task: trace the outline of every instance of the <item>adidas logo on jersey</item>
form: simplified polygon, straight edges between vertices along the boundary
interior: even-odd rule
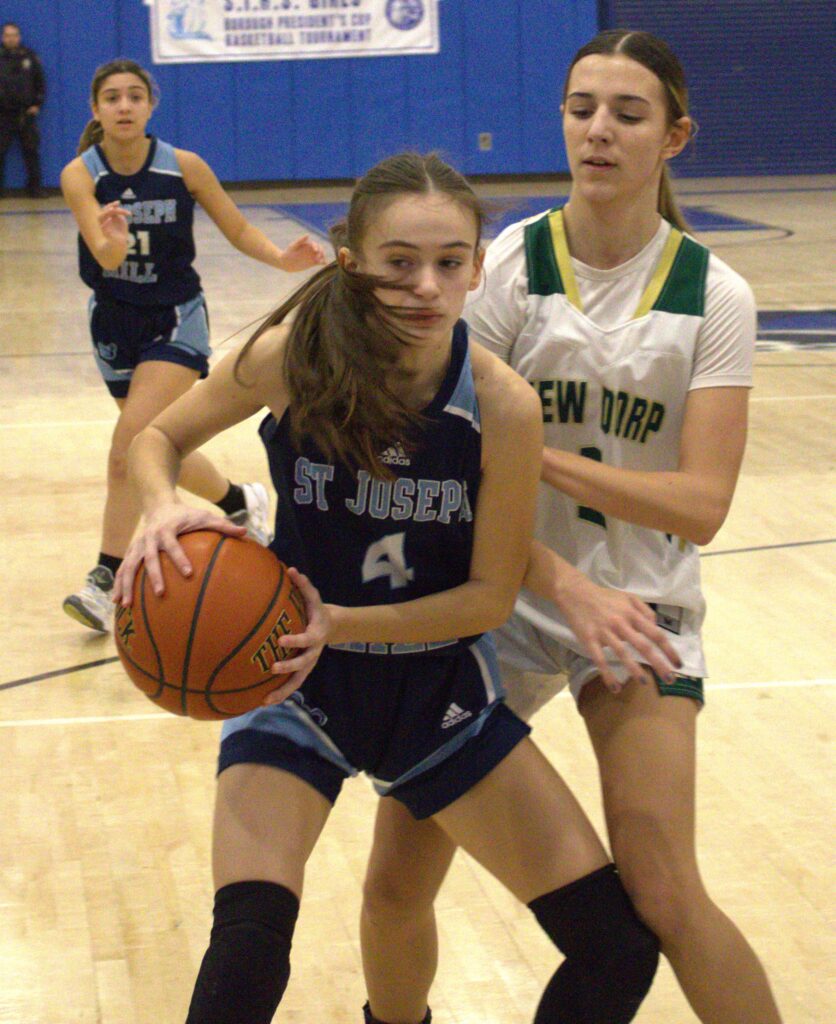
[[[122,193],[120,198],[124,200],[132,200],[136,199],[136,195],[133,190],[129,187]]]
[[[382,455],[381,460],[384,464],[391,465],[409,466],[411,464],[401,443],[397,442],[396,444],[386,449]]]
[[[447,729],[464,721],[472,716],[472,712],[462,709],[455,703],[451,703],[444,715],[441,725],[441,729]]]

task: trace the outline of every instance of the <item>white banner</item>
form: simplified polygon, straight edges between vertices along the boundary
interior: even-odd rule
[[[150,8],[152,53],[154,63],[276,60],[433,54],[439,51],[438,0],[150,0],[146,0]]]

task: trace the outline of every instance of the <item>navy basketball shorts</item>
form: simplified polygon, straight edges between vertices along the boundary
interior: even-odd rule
[[[210,351],[207,311],[203,294],[199,293],[195,298],[176,306],[143,306],[91,296],[88,305],[88,316],[95,358],[103,380],[114,398],[127,397],[133,372],[141,362],[152,361],[172,362],[198,371],[201,377],[207,376]]]
[[[445,654],[373,654],[326,648],[302,688],[279,705],[258,709],[223,723],[218,772],[239,763],[270,765],[302,778],[333,804],[345,779],[365,772],[379,795],[399,798],[418,819],[429,817],[455,801],[489,773],[531,731],[504,703],[493,641],[485,635],[468,647]]]

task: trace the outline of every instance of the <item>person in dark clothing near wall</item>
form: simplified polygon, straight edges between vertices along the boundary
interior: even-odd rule
[[[39,149],[40,137],[37,119],[45,97],[45,77],[41,63],[35,52],[21,44],[21,31],[14,22],[4,22],[2,30],[2,46],[0,50],[0,196],[3,192],[5,156],[15,137],[19,138],[27,174],[27,194],[36,198],[42,195]]]

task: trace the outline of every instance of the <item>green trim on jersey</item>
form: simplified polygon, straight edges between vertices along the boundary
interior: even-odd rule
[[[706,283],[710,251],[672,226],[671,232],[651,281],[641,299],[632,319],[639,318],[651,310],[683,315],[704,316]],[[524,242],[528,280],[528,294],[546,296],[556,294],[566,295],[568,301],[582,312],[582,307],[565,236],[562,208],[556,208],[524,227]]]
[[[528,294],[543,295],[566,294],[553,245],[551,218],[553,214],[560,212],[560,208],[556,208],[534,222],[526,225],[524,231],[524,239],[528,279]]]
[[[704,687],[702,678],[681,675],[677,675],[672,683],[666,683],[652,670],[660,696],[679,696],[693,699],[701,705],[704,705]]]
[[[707,273],[710,253],[708,249],[690,238],[684,235],[672,267],[661,293],[652,308],[669,313],[702,317],[705,315],[705,297]]]

